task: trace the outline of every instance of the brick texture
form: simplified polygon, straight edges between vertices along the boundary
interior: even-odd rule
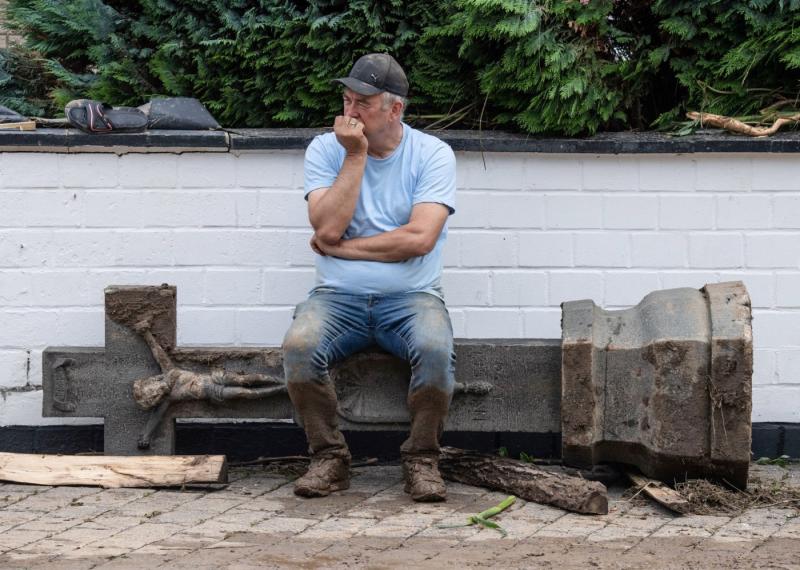
[[[560,337],[560,302],[588,297],[609,308],[629,308],[652,290],[740,279],[747,285],[753,304],[755,333],[754,418],[759,421],[796,421],[800,389],[800,196],[797,161],[794,155],[633,155],[613,156],[459,152],[457,212],[451,219],[442,284],[457,336],[476,338],[505,337],[556,338]],[[314,284],[314,256],[308,245],[310,231],[302,192],[302,151],[262,151],[237,154],[102,154],[0,153],[0,370],[0,390],[41,384],[40,353],[46,346],[101,346],[103,342],[103,288],[110,284],[177,284],[179,305],[179,342],[188,345],[251,346],[280,344],[295,306]],[[44,424],[35,390],[29,396],[12,398],[0,423]]]

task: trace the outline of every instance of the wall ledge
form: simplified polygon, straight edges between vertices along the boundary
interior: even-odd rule
[[[681,154],[706,153],[800,153],[800,132],[784,132],[771,137],[755,138],[731,134],[718,130],[709,130],[702,133],[683,137],[677,137],[655,132],[633,132],[605,133],[585,138],[554,138],[531,136],[495,131],[476,131],[449,130],[430,132],[446,142],[456,151],[499,152],[519,152],[553,154]],[[41,129],[23,132],[0,130],[0,152],[109,153],[123,154],[134,153],[239,152],[270,150],[301,150],[318,134],[330,129],[303,129],[232,129],[224,131],[178,131],[156,130],[140,133],[89,135],[74,129]]]

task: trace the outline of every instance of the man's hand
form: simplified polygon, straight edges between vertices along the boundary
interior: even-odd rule
[[[318,239],[315,232],[310,239],[310,246],[313,251],[318,255],[325,256],[326,254],[321,247],[322,243]]]
[[[338,141],[345,149],[347,154],[352,155],[366,155],[368,148],[368,142],[366,137],[363,132],[364,124],[354,118],[345,116],[336,116],[334,124],[334,132]]]

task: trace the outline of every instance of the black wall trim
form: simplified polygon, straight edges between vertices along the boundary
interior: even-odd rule
[[[176,450],[178,454],[226,454],[231,461],[249,460],[262,456],[302,455],[306,450],[305,438],[301,430],[294,425],[263,423],[204,424],[179,423],[177,427]],[[0,451],[26,453],[74,453],[103,450],[103,425],[81,426],[18,426],[0,427]],[[504,446],[513,457],[524,451],[537,457],[555,458],[560,456],[561,439],[559,433],[528,434],[524,433],[453,432],[444,434],[443,444],[485,451],[493,451]],[[766,456],[773,458],[784,454],[794,458],[800,457],[800,424],[788,423],[755,423],[753,427],[753,440],[752,451],[754,459]],[[398,459],[400,445],[405,438],[405,433],[397,431],[344,432],[354,457],[370,456],[385,459]]]
[[[677,137],[655,132],[631,133],[602,133],[588,138],[553,138],[507,133],[499,131],[472,131],[451,130],[430,132],[451,145],[454,150],[467,151],[504,152],[619,154],[655,153],[660,154],[693,153],[800,153],[800,132],[784,132],[769,137],[755,138],[713,130],[690,136]],[[117,133],[101,135],[89,135],[74,129],[40,129],[26,132],[0,130],[0,152],[111,152],[119,154],[149,152],[221,152],[278,149],[303,149],[317,135],[330,129],[239,129],[224,131],[184,131],[154,130],[143,133]]]

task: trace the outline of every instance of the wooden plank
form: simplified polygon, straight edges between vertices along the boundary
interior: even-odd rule
[[[683,514],[689,511],[689,502],[676,491],[661,482],[627,470],[626,474],[633,484],[639,488],[638,492],[641,492],[663,506],[677,513]]]
[[[0,453],[0,480],[10,482],[49,485],[76,485],[99,486],[108,488],[129,487],[152,487],[175,486],[197,483],[227,483],[227,464],[225,455],[205,456],[79,456]]]
[[[0,123],[0,129],[5,129],[25,131],[31,131],[36,129],[36,125],[35,121],[25,121],[23,122]]]

